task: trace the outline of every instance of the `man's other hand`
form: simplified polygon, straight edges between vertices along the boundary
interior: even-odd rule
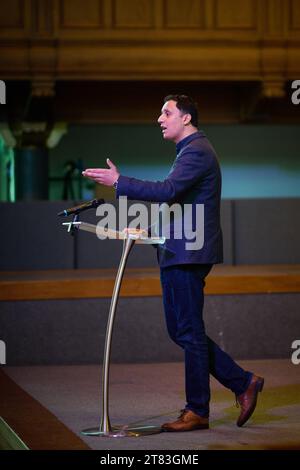
[[[84,170],[82,173],[83,176],[88,178],[96,182],[97,183],[107,186],[113,186],[113,185],[118,179],[120,175],[116,166],[107,158],[107,165],[110,167],[107,169],[96,168],[88,169]]]
[[[147,230],[143,229],[139,229],[126,227],[123,230],[124,235],[128,237],[129,235],[133,235],[136,238],[146,238],[148,237],[148,233]]]

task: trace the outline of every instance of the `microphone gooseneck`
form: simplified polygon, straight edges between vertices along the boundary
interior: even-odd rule
[[[97,208],[100,205],[105,203],[104,199],[94,199],[81,204],[80,205],[69,208],[62,211],[57,214],[59,216],[64,216],[66,217],[70,215],[75,215],[85,210],[93,208]]]

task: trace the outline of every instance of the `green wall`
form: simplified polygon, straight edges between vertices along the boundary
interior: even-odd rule
[[[13,150],[6,146],[3,139],[0,134],[0,201],[15,201],[14,173],[14,159]],[[8,167],[9,163],[10,182],[7,177]]]
[[[207,125],[202,127],[214,146],[218,154],[223,174],[222,198],[300,197],[300,126],[290,125]],[[50,177],[62,177],[64,173],[64,163],[69,160],[82,160],[83,167],[97,167],[106,165],[105,161],[108,156],[119,168],[122,173],[144,179],[161,180],[167,175],[175,155],[174,145],[163,140],[158,125],[123,125],[92,125],[70,126],[68,132],[62,139],[58,146],[50,150]],[[12,151],[5,146],[3,141],[0,137],[0,200],[7,200],[6,173],[6,161],[13,161]],[[50,181],[50,196],[51,200],[62,199],[62,181]],[[83,178],[83,187],[82,200],[94,197],[94,185]],[[10,198],[14,200],[13,183],[10,189]],[[78,197],[77,182],[75,187],[75,197]]]
[[[300,197],[300,130],[298,125],[206,125],[199,128],[204,130],[217,151],[223,174],[222,198]],[[63,176],[64,163],[68,160],[76,160],[81,159],[85,168],[106,166],[105,160],[108,156],[119,168],[121,173],[144,179],[162,179],[167,175],[175,154],[174,144],[168,142],[164,142],[158,125],[92,125],[70,126],[68,132],[63,138],[58,146],[50,151],[50,176]],[[51,199],[61,199],[62,183],[52,182],[50,194]],[[83,190],[83,198],[94,197],[91,185],[85,180]]]

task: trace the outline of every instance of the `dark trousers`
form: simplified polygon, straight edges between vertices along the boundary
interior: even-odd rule
[[[203,312],[205,279],[213,265],[189,265],[179,265],[161,268],[160,272],[166,321],[168,332],[172,340],[184,349],[185,357],[185,364],[186,408],[191,410],[203,417],[208,417],[210,396],[209,374],[213,375],[220,383],[237,395],[244,393],[251,381],[252,373],[245,371],[226,353],[206,335],[202,312]]]

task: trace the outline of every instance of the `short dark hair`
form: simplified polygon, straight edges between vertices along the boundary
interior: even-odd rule
[[[191,116],[191,124],[196,127],[198,127],[198,111],[197,104],[193,99],[186,95],[180,94],[170,94],[164,98],[164,104],[168,101],[172,100],[176,102],[176,107],[185,114],[190,114]]]

